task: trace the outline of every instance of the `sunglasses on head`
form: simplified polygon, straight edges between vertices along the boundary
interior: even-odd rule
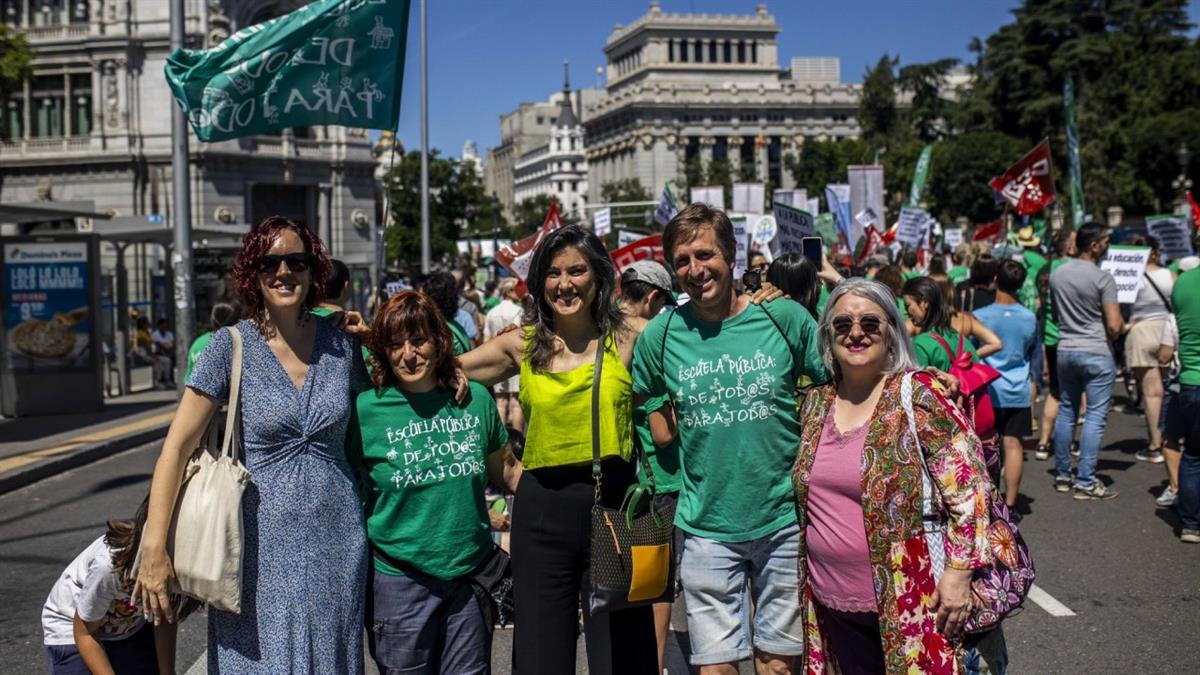
[[[850,334],[855,324],[859,326],[863,333],[869,335],[880,335],[882,331],[883,319],[876,315],[866,314],[856,318],[846,315],[840,315],[833,318],[830,323],[831,329],[835,335],[844,337]]]
[[[288,269],[292,272],[303,272],[309,270],[311,266],[311,256],[307,253],[291,253],[282,255],[264,255],[260,261],[258,267],[260,272],[265,273],[273,273],[278,270],[281,262],[286,262]]]

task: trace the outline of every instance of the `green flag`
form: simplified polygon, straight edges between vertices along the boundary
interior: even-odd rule
[[[398,120],[410,0],[317,0],[286,15],[240,30],[212,50],[177,50],[168,57],[165,69],[167,82],[200,140],[214,142],[297,126],[330,125],[377,129],[394,129]]]
[[[833,214],[827,212],[815,216],[813,220],[814,227],[826,246],[830,248],[836,246],[839,242],[838,234]]]
[[[920,155],[915,168],[909,194],[908,201],[908,206],[918,206],[922,194],[925,186],[931,161],[932,145],[926,145]]]
[[[1082,186],[1078,132],[1076,126],[1074,104],[1074,89],[1072,76],[1068,73],[1064,81],[1063,96],[1065,123],[1068,143],[1069,173],[1073,228],[1078,229],[1086,220],[1086,211]]]

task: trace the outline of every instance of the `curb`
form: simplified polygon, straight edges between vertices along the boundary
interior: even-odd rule
[[[0,496],[68,470],[80,467],[129,449],[164,438],[170,425],[169,422],[137,431],[129,434],[82,447],[70,452],[19,468],[0,477]]]

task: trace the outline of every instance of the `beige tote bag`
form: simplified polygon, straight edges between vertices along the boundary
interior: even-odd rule
[[[174,590],[225,611],[240,613],[243,543],[242,496],[251,476],[240,460],[239,397],[242,368],[242,337],[236,326],[229,328],[233,345],[228,409],[223,442],[215,455],[219,426],[219,415],[214,414],[204,438],[186,466],[167,541],[178,586]]]

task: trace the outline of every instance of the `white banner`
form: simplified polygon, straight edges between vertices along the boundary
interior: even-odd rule
[[[962,243],[964,239],[963,229],[959,228],[951,228],[945,230],[943,235],[944,239],[944,244],[952,250]]]
[[[852,165],[847,167],[847,181],[850,187],[850,213],[856,218],[856,223],[851,224],[852,229],[857,224],[862,227],[856,232],[852,232],[850,238],[852,246],[868,225],[859,216],[865,213],[873,214],[869,218],[881,232],[886,230],[884,203],[884,176],[883,167],[878,165]]]
[[[698,186],[691,188],[691,203],[702,203],[719,210],[725,210],[723,188],[720,186]]]
[[[806,200],[807,206],[807,210],[814,218],[820,214],[820,199],[816,197]]]
[[[771,246],[772,253],[776,256],[788,253],[797,253],[802,252],[802,237],[819,236],[815,228],[811,214],[800,209],[784,204],[773,204],[774,220],[778,230]]]
[[[735,280],[740,278],[745,272],[748,266],[748,225],[746,216],[739,216],[735,215],[730,218],[733,229],[736,245],[735,263],[733,272]]]
[[[732,189],[733,211],[741,213],[764,214],[765,185],[761,183],[734,183]]]
[[[599,237],[605,236],[611,232],[611,208],[606,207],[595,211],[593,215],[594,232]]]
[[[1186,216],[1176,215],[1159,215],[1146,218],[1148,233],[1159,240],[1161,251],[1166,261],[1194,255],[1191,239],[1190,225]]]
[[[617,237],[618,241],[617,248],[619,249],[642,239],[650,235],[649,234],[631,230],[617,229]]]
[[[899,224],[896,235],[896,242],[915,248],[919,248],[925,246],[930,224],[930,218],[924,210],[916,207],[902,207],[900,213]]]
[[[1114,278],[1118,292],[1118,303],[1125,304],[1135,303],[1150,252],[1149,247],[1118,246],[1114,245],[1109,247],[1108,255],[1101,261],[1100,267]]]

